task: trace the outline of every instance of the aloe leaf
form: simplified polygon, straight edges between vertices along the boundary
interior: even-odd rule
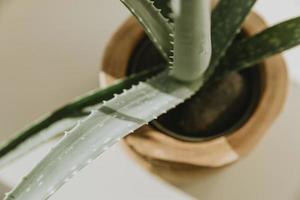
[[[172,37],[172,27],[168,19],[161,14],[161,10],[155,7],[153,1],[147,0],[120,0],[130,11],[134,15],[144,28],[145,32],[164,58],[168,61],[170,61],[169,55],[173,47],[171,43]]]
[[[219,63],[221,58],[223,57],[235,38],[236,34],[240,31],[242,24],[249,13],[254,4],[255,4],[256,0],[220,0],[220,1],[214,10],[212,14],[212,57],[209,69],[207,73],[210,75],[212,74]]]
[[[175,33],[174,56],[174,63],[173,68],[172,75],[180,80],[185,81],[192,81],[197,79],[202,76],[208,67],[210,62],[212,46],[211,48],[211,27],[210,0],[177,0],[173,2],[173,9],[175,20]]]
[[[29,151],[42,144],[50,140],[51,139],[63,134],[65,130],[66,131],[74,127],[76,124],[78,120],[77,118],[72,118],[74,119],[69,118],[71,119],[64,119],[55,123],[51,125],[47,128],[39,132],[39,134],[34,135],[28,140],[26,140],[20,144],[17,148],[12,151],[10,151],[0,158],[0,168],[4,167],[5,165],[9,164],[15,160],[16,159],[24,155]]]
[[[294,47],[300,44],[300,17],[299,17],[286,21],[272,27],[268,28],[254,36],[243,40],[237,43],[230,48],[227,55],[222,62],[223,69],[228,71],[229,70],[240,70],[245,68],[250,67],[271,56],[277,54],[286,50]]]
[[[213,73],[220,60],[225,54],[228,48],[232,43],[236,35],[240,30],[243,22],[257,0],[220,0],[220,1],[212,13],[211,21],[212,27],[211,31],[212,45],[212,56],[209,69],[207,72],[208,77]],[[150,0],[121,0],[138,19],[145,29],[145,31],[149,37],[165,59],[173,65],[173,60],[168,57],[173,48],[172,43],[174,32],[172,26],[160,13]]]
[[[0,149],[0,166],[13,158],[15,158],[23,153],[25,153],[40,144],[60,133],[72,127],[72,123],[74,126],[74,120],[72,117],[76,119],[79,116],[88,114],[86,110],[90,107],[96,105],[100,103],[104,100],[108,100],[114,97],[114,94],[122,93],[123,89],[127,89],[131,87],[131,85],[143,80],[157,73],[161,68],[159,67],[152,70],[134,75],[118,82],[115,84],[105,89],[98,90],[92,91],[70,103],[38,120],[28,127],[21,131],[13,138],[3,143]]]
[[[80,121],[75,128],[68,132],[58,145],[53,149],[50,152],[16,188],[5,198],[8,200],[39,200],[46,199],[81,169],[111,146],[131,132],[155,119],[160,115],[171,109],[193,95],[203,83],[201,80],[190,83],[181,82],[170,76],[167,70],[145,82],[142,82],[105,103],[97,110],[95,110],[85,119]]]
[[[172,11],[170,6],[171,0],[154,0],[154,6],[157,8],[161,9],[161,12],[164,17],[168,19],[169,19],[169,21],[171,20],[170,13],[171,15]]]

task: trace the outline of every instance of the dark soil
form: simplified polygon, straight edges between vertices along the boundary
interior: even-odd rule
[[[259,76],[258,67],[254,67],[239,73],[237,72],[230,73],[218,80],[209,80],[200,91],[190,99],[164,115],[163,115],[153,122],[153,126],[162,130],[166,133],[181,139],[194,140],[203,140],[213,138],[230,132],[237,128],[246,121],[253,111],[255,107],[259,94]],[[131,59],[128,69],[128,74],[135,73],[156,66],[165,62],[158,52],[147,38],[145,38],[136,49]]]

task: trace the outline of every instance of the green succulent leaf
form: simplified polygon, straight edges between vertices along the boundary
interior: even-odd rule
[[[130,88],[132,84],[135,84],[147,78],[152,76],[160,71],[162,67],[159,67],[152,70],[139,73],[131,76],[125,79],[120,81],[109,87],[104,89],[100,89],[92,91],[85,95],[66,105],[50,114],[47,115],[38,120],[28,127],[21,131],[13,138],[3,143],[0,149],[0,167],[15,158],[27,152],[33,148],[46,141],[62,133],[62,132],[71,128],[75,125],[78,119],[83,116],[88,115],[87,109],[92,109],[91,106],[99,106],[98,104],[105,100],[108,100],[114,97],[115,94],[119,94],[125,89]]]
[[[228,48],[232,43],[235,37],[240,30],[243,22],[257,0],[220,0],[220,1],[212,13],[212,17],[211,21],[212,25],[211,35],[212,41],[212,56],[209,69],[207,72],[208,76],[207,77],[211,75],[223,56],[224,56]],[[174,32],[172,26],[165,17],[161,15],[160,11],[154,6],[152,1],[148,0],[142,0],[138,1],[134,0],[121,0],[137,18],[143,26],[146,33],[165,59],[172,64],[172,59],[168,58],[173,48],[172,44]]]
[[[161,9],[161,12],[164,17],[169,19],[170,20],[171,20],[170,13],[171,15],[172,11],[170,7],[171,0],[154,0],[154,6],[157,8]]]
[[[212,57],[209,69],[207,73],[212,74],[219,63],[221,58],[223,57],[235,38],[237,34],[240,30],[243,22],[251,10],[256,1],[257,0],[220,0],[220,1],[214,10],[212,14]]]
[[[68,130],[63,138],[14,190],[6,196],[5,200],[37,200],[46,199],[65,183],[81,169],[125,136],[183,102],[201,88],[205,80],[199,80],[191,82],[181,82],[171,76],[170,71],[166,70],[158,75],[144,82],[139,82],[157,73],[160,69],[154,69],[131,77],[103,90],[92,92],[60,109],[36,122],[13,139],[2,146],[0,150],[0,157],[5,161],[56,135],[60,132]],[[270,56],[300,44],[300,18],[293,19],[270,28],[250,38],[245,39],[231,46],[233,40],[240,29],[243,22],[256,0],[221,0],[212,15],[212,58],[205,78],[213,74],[217,65],[222,66],[222,70],[240,70],[253,65]],[[172,26],[168,21],[153,4],[151,0],[121,0],[137,18],[144,27],[145,31],[163,56],[170,62],[169,56],[172,49],[172,37],[173,31]],[[76,126],[73,118],[80,119]],[[88,116],[84,117],[88,110],[92,110]]]
[[[63,134],[64,132],[65,131],[70,129],[75,126],[77,122],[80,118],[67,118],[59,121],[53,124],[42,130],[37,134],[32,135],[30,138],[23,141],[15,148],[3,155],[0,160],[0,168],[4,167],[5,165],[9,164],[15,160],[16,159],[24,155],[31,150],[40,145],[50,140]],[[9,143],[9,141],[7,145],[11,144]]]
[[[145,32],[164,58],[168,61],[170,61],[169,58],[170,52],[173,47],[171,43],[173,30],[171,25],[168,19],[161,14],[161,10],[155,7],[153,1],[147,0],[120,0],[130,11],[134,15],[144,28]]]
[[[296,17],[296,18],[286,21],[272,27],[268,28],[252,37],[246,38],[232,46],[229,50],[227,55],[222,62],[223,70],[240,70],[245,68],[250,67],[271,56],[282,52],[286,50],[294,47],[300,44],[300,17]]]
[[[211,57],[212,46],[211,45],[211,27],[210,0],[178,0],[173,2],[173,10],[175,25],[175,33],[174,56],[174,63],[173,68],[172,75],[180,80],[185,81],[193,81],[197,79],[202,76],[207,69],[209,65]]]
[[[78,123],[76,127],[69,131],[61,141],[33,170],[6,198],[6,200],[41,200],[46,199],[81,169],[102,153],[109,147],[117,142],[123,137],[156,118],[181,103],[186,99],[191,97],[199,88],[204,83],[201,80],[190,83],[186,83],[178,81],[169,75],[169,71],[167,70],[154,77],[145,82],[141,82],[133,87],[105,103],[96,110],[92,111],[88,117]]]

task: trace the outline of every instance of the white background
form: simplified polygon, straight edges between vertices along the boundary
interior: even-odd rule
[[[118,0],[2,0],[0,4],[0,138],[1,142],[14,132],[42,114],[59,106],[88,90],[96,88],[98,84],[98,72],[102,53],[105,46],[112,33],[128,15],[127,11]],[[299,113],[300,87],[295,83],[300,81],[300,47],[285,53],[286,60],[290,68],[290,74],[293,81],[286,110],[259,147],[246,159],[230,167],[212,174],[207,178],[198,180],[191,184],[183,184],[178,190],[171,187],[148,174],[126,155],[119,146],[115,147],[84,170],[51,199],[75,199],[152,199],[165,200],[198,198],[214,200],[231,199],[300,199],[300,177],[300,162],[299,148],[300,138],[297,132],[299,126],[296,119]],[[259,0],[255,8],[271,25],[294,16],[300,15],[300,0]],[[2,190],[7,190],[7,186],[14,186],[20,179],[47,151],[49,144],[37,150],[25,158],[0,171],[0,177],[3,183]]]

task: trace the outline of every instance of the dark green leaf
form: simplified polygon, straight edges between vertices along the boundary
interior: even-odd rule
[[[170,19],[168,20],[172,20],[170,18],[170,13],[172,13],[172,11],[170,7],[170,0],[154,0],[154,3],[155,7],[159,8],[160,10],[161,8],[161,12],[164,17]]]
[[[254,4],[255,4],[256,0],[221,0],[214,10],[212,14],[212,45],[213,49],[211,62],[210,67],[207,73],[211,74],[219,63],[221,58],[224,56],[228,48],[232,43],[238,32],[240,31],[242,24],[249,13]]]
[[[245,68],[250,67],[271,56],[282,52],[286,50],[296,46],[300,44],[300,16],[269,28],[263,31],[252,37],[243,40],[232,46],[229,50],[227,55],[222,62],[222,66],[226,66],[224,70],[240,70]]]

